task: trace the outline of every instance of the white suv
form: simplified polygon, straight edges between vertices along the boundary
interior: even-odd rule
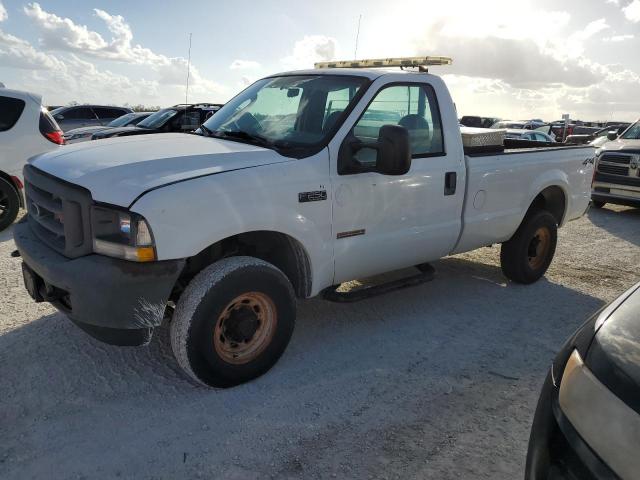
[[[34,155],[58,148],[64,143],[63,134],[56,122],[41,104],[41,96],[30,93],[0,88],[0,232],[11,225],[17,216],[19,209],[24,203],[22,192],[22,170],[27,160]]]

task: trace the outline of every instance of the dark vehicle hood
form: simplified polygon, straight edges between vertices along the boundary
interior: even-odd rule
[[[96,133],[105,130],[110,129],[115,127],[99,126],[87,126],[85,127],[81,127],[69,130],[65,132],[65,136],[69,136],[73,135],[82,134]]]
[[[640,413],[640,283],[630,291],[626,293],[626,297],[602,323],[599,327],[587,354],[586,364],[595,376],[615,394],[632,408]]]
[[[158,133],[161,131],[157,129],[152,129],[144,128],[136,126],[125,126],[123,127],[112,127],[107,130],[99,132],[95,134],[95,138],[107,138],[117,136],[124,136],[145,134]]]

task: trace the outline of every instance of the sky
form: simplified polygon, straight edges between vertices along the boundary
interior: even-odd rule
[[[288,0],[223,2],[192,0],[188,2],[42,0],[35,2],[0,0],[0,81],[8,87],[42,94],[47,105],[61,105],[69,102],[166,106],[185,102],[189,37],[192,33],[189,102],[226,102],[250,83],[268,74],[311,67],[316,61],[426,55],[452,56],[453,66],[431,67],[430,72],[442,76],[450,89],[460,115],[496,116],[506,119],[542,118],[551,121],[568,112],[573,119],[631,121],[640,116],[640,0],[475,0],[368,0],[295,2]],[[360,27],[356,52],[356,36],[359,19]]]

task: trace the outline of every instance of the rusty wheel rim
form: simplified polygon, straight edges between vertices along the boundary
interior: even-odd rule
[[[536,231],[529,244],[528,251],[528,259],[529,265],[534,271],[540,268],[544,265],[551,247],[551,231],[546,227],[539,227]]]
[[[260,355],[272,340],[277,324],[277,312],[274,302],[266,295],[259,292],[248,292],[240,295],[234,299],[227,305],[218,318],[214,330],[214,347],[216,352],[225,362],[238,365],[245,364],[253,360]]]

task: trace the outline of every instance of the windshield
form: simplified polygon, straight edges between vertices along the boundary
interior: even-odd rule
[[[623,139],[631,139],[636,140],[640,139],[640,121],[635,123],[630,127],[626,130],[622,136]]]
[[[129,113],[121,116],[111,121],[107,126],[112,127],[118,127],[127,125],[127,124],[137,115],[133,113]]]
[[[207,120],[201,130],[210,135],[250,142],[258,141],[264,146],[276,148],[299,147],[309,147],[321,144],[331,132],[333,127],[340,123],[344,115],[354,102],[354,98],[366,82],[366,78],[335,75],[297,75],[262,79],[252,85],[238,95]]]
[[[172,108],[167,108],[154,113],[136,125],[140,127],[154,129],[163,126],[166,122],[172,118],[177,114],[177,110]]]

